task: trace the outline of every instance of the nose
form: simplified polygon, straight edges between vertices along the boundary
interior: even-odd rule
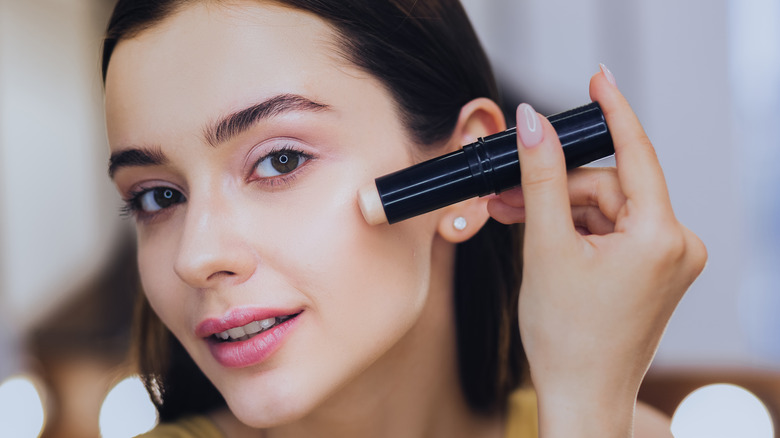
[[[243,234],[238,220],[225,203],[216,204],[210,201],[199,202],[189,200],[174,266],[175,273],[190,287],[203,289],[216,288],[222,285],[244,283],[255,271],[258,259],[249,242],[242,238]]]

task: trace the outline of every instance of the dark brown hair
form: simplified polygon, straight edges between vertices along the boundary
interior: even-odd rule
[[[498,101],[498,92],[487,58],[459,0],[280,0],[275,3],[315,14],[330,24],[338,36],[338,50],[345,59],[377,78],[390,92],[398,107],[404,124],[417,143],[434,147],[451,136],[463,105],[480,96]],[[521,232],[519,226],[505,226],[490,220],[473,238],[457,246],[456,255],[454,300],[461,385],[469,405],[477,412],[493,412],[504,408],[509,394],[521,384],[525,361],[517,325],[517,304],[521,267]],[[163,420],[172,420],[184,414],[203,413],[225,402],[142,298],[135,321],[140,372]],[[130,38],[157,24],[193,0],[119,0],[111,17],[103,46],[102,73],[105,81],[112,52],[119,41]]]

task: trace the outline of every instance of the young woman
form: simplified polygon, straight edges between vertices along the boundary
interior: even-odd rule
[[[560,146],[551,124],[525,104],[517,112],[523,187],[497,196],[468,200],[394,225],[368,226],[357,207],[356,192],[376,177],[445,152],[505,128],[488,62],[457,0],[323,1],[312,0],[152,1],[120,0],[108,27],[103,63],[111,176],[137,223],[139,263],[145,301],[138,315],[141,370],[164,423],[147,436],[223,437],[532,437],[554,437],[620,437],[652,435],[664,421],[636,402],[636,393],[674,307],[705,264],[706,252],[698,238],[676,221],[653,148],[606,68],[591,79],[590,94],[603,108],[615,142],[617,168],[565,171]]]

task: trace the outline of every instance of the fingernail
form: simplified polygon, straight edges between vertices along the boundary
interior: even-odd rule
[[[541,122],[537,113],[529,104],[523,103],[518,106],[517,113],[517,132],[524,147],[529,148],[536,146],[541,143],[543,136],[543,130]]]
[[[599,65],[601,71],[609,83],[616,87],[617,87],[616,81],[614,76],[611,71],[607,68],[605,64],[601,63]]]

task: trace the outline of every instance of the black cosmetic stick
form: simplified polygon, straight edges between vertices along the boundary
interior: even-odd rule
[[[498,193],[520,185],[521,179],[515,127],[503,132],[482,138],[456,151],[414,165],[376,179],[375,183],[358,190],[358,201],[361,210],[368,224],[394,223],[474,197]],[[603,114],[596,102],[547,117],[559,136],[564,152],[567,169],[575,168],[607,156],[614,154],[614,145]]]

